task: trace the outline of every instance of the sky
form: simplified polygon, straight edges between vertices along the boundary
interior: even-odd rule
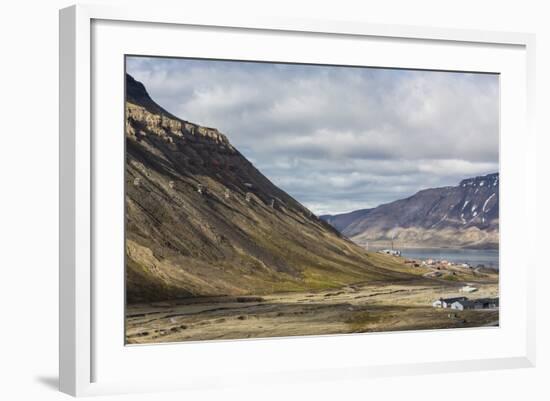
[[[318,215],[343,213],[376,206],[409,196],[424,188],[456,185],[462,179],[498,171],[499,151],[499,75],[372,68],[145,57],[127,57],[126,71],[144,84],[152,98],[168,111],[184,120],[215,128],[224,133],[233,145],[273,182]]]

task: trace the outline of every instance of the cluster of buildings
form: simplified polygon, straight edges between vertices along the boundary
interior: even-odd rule
[[[471,300],[466,297],[456,297],[452,298],[441,298],[433,302],[432,305],[435,308],[446,308],[456,310],[464,310],[473,309],[477,310],[482,309],[495,309],[499,307],[499,298],[487,298],[471,299]]]
[[[455,263],[445,260],[426,259],[428,260],[423,260],[421,263],[422,266],[434,266],[438,265],[447,266],[457,266],[467,268],[473,268],[467,263]]]
[[[384,249],[377,252],[393,256],[401,256],[401,251],[392,249]]]

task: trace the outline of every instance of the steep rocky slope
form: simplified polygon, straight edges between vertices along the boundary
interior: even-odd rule
[[[360,210],[345,214],[321,217],[358,244],[374,243],[388,244],[393,236],[400,246],[494,248],[498,246],[499,212],[499,173],[462,180],[457,186],[429,189],[423,190],[408,198],[382,205],[372,209]]]
[[[127,301],[131,302],[193,296],[255,294],[274,292],[335,287],[357,281],[380,280],[398,280],[407,276],[377,267],[362,249],[344,237],[267,179],[216,129],[201,126],[176,118],[153,101],[142,84],[127,75],[126,88],[126,264]]]

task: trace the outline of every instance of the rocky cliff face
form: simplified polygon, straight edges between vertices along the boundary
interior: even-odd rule
[[[127,75],[126,90],[126,273],[128,302],[194,296],[261,293],[333,287],[352,282],[373,279],[400,279],[396,274],[374,265],[364,251],[272,183],[232,146],[227,137],[213,128],[204,127],[177,118],[163,109],[150,98],[142,84]]]
[[[499,214],[499,173],[466,179],[455,186],[422,190],[413,196],[371,209],[360,210],[346,214],[322,217],[345,235],[360,244],[373,243],[389,243],[393,237],[402,246],[417,246],[494,248],[498,246]]]

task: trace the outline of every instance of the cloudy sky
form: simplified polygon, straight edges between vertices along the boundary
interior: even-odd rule
[[[138,57],[128,57],[126,71],[144,84],[154,100],[170,112],[185,120],[217,128],[227,135],[232,144],[271,180],[317,214],[333,214],[371,207],[409,196],[424,188],[458,184],[461,179],[498,171],[499,127],[499,85],[497,75],[345,67]]]

